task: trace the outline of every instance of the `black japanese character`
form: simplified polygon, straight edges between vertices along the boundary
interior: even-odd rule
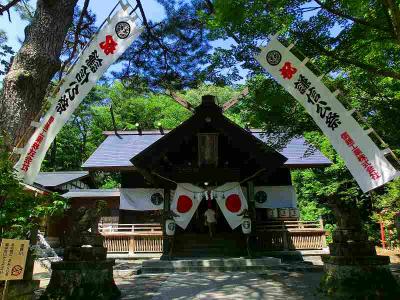
[[[82,85],[88,82],[88,78],[90,73],[88,71],[88,67],[86,66],[82,66],[80,71],[76,74],[76,78],[78,82]]]
[[[319,93],[316,92],[315,87],[312,87],[308,89],[308,94],[306,94],[309,103],[314,104],[318,103],[321,97]]]
[[[340,116],[336,113],[332,112],[328,112],[330,113],[326,116],[326,123],[330,129],[331,128],[333,130],[338,127],[341,123],[341,121],[339,119]]]
[[[297,90],[302,94],[304,94],[310,86],[311,84],[311,83],[306,77],[301,74],[300,73],[298,81],[295,82],[294,85]]]
[[[66,110],[69,105],[67,96],[65,95],[63,95],[58,101],[56,108],[56,111],[60,114]]]
[[[87,60],[86,61],[87,66],[90,68],[93,73],[97,72],[98,68],[102,66],[103,59],[101,59],[99,58],[97,50],[94,50],[89,56]]]
[[[319,114],[322,119],[325,118],[327,112],[330,111],[331,111],[331,107],[327,106],[327,102],[323,101],[319,101],[316,105],[317,105],[317,110],[316,110]]]
[[[75,82],[71,82],[69,86],[71,87],[75,85],[75,87],[66,89],[65,93],[68,93],[69,96],[69,100],[72,101],[76,98],[74,97],[79,94],[79,85]]]

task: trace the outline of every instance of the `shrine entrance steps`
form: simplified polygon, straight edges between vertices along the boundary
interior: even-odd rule
[[[184,272],[243,272],[264,271],[264,270],[280,268],[281,264],[281,260],[277,258],[267,257],[263,258],[254,259],[238,258],[221,258],[199,259],[187,259],[166,261],[164,260],[150,260],[144,261],[141,268],[138,273],[145,274],[167,273]]]
[[[207,234],[199,234],[183,233],[175,235],[173,246],[172,257],[177,258],[207,258],[214,257],[212,258],[221,257],[242,257],[247,256],[246,243],[245,238],[242,233],[233,232],[228,233],[217,233],[212,238]]]

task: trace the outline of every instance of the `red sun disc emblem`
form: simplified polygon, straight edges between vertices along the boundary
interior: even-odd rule
[[[226,200],[225,204],[227,209],[232,213],[236,213],[240,211],[241,207],[241,200],[238,194],[230,194],[226,199]]]
[[[193,205],[193,201],[189,197],[185,195],[180,195],[177,202],[177,211],[180,213],[184,213],[188,212],[191,209]]]

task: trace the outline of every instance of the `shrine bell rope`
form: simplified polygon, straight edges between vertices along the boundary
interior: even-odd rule
[[[228,189],[223,191],[221,190],[213,190],[214,192],[223,193],[224,193],[233,189],[240,186],[242,184],[255,177],[266,170],[267,169],[263,168],[259,170],[252,175],[246,178],[241,181],[236,185],[233,186]],[[179,183],[169,178],[163,176],[155,172],[152,172],[152,173],[160,178],[178,185]],[[200,193],[200,192],[196,191],[193,191],[184,187],[182,184],[181,187],[182,188],[189,192],[194,193]],[[201,193],[207,191],[207,189],[203,189],[203,192],[202,190]]]

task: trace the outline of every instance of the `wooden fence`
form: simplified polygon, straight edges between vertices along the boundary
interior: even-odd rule
[[[99,231],[105,238],[104,245],[107,249],[107,253],[121,253],[131,255],[149,253],[162,253],[163,246],[162,229],[160,224],[131,224],[99,223]]]
[[[271,221],[257,224],[253,236],[254,236],[255,248],[259,251],[271,251],[317,249],[321,249],[326,247],[326,239],[325,232],[322,221],[317,222],[303,221]],[[131,255],[149,253],[162,253],[163,247],[163,238],[161,224],[128,224],[106,223],[99,223],[99,231],[105,238],[104,245],[107,249],[109,253],[121,253]]]
[[[288,250],[322,249],[326,247],[326,234],[324,229],[322,220],[320,221],[275,221],[265,222],[256,225],[255,240],[257,250],[261,251]]]

